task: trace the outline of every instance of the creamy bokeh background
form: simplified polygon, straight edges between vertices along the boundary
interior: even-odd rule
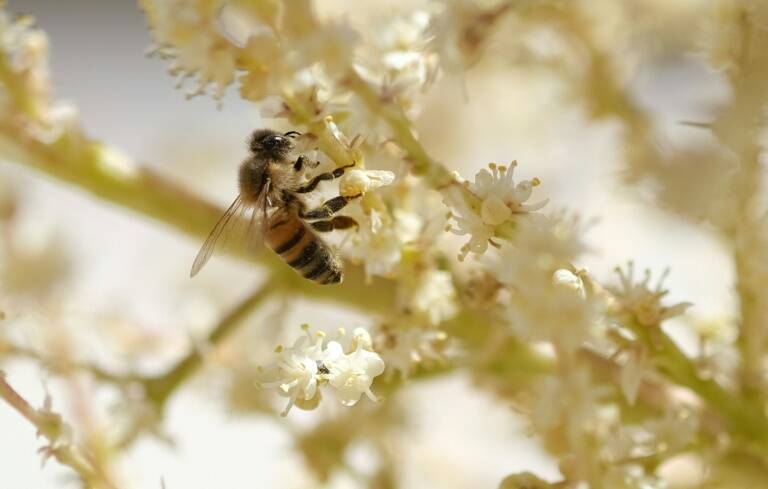
[[[508,72],[491,76],[470,72],[462,80],[446,79],[438,87],[419,123],[429,152],[468,177],[488,162],[518,160],[523,177],[539,176],[543,183],[537,191],[557,207],[567,207],[587,218],[598,218],[587,234],[594,251],[583,263],[599,277],[608,277],[613,267],[629,259],[656,270],[674,264],[668,283],[671,301],[693,301],[693,314],[708,318],[731,312],[731,265],[711,236],[643,205],[618,181],[621,153],[617,143],[620,127],[608,121],[597,126],[576,107],[562,106],[554,96],[556,89],[511,66]],[[33,14],[50,37],[52,74],[57,97],[76,104],[86,131],[223,205],[235,194],[235,170],[244,153],[244,141],[251,129],[263,125],[256,110],[230,89],[220,108],[208,97],[186,100],[166,72],[166,62],[144,56],[150,41],[142,14],[132,2],[9,0],[9,10]],[[5,161],[0,162],[0,177],[19,189],[23,198],[22,212],[46,232],[53,232],[73,258],[77,278],[70,293],[74,304],[61,319],[69,321],[100,315],[116,315],[165,339],[167,348],[154,368],[160,368],[185,352],[190,338],[208,329],[221,311],[241,298],[259,278],[259,272],[226,258],[215,259],[195,282],[188,279],[188,268],[200,243],[122,209],[96,202],[93,197]],[[292,452],[288,432],[269,418],[228,414],[219,399],[205,397],[204,378],[193,381],[172,399],[165,427],[176,441],[175,447],[147,438],[134,445],[122,470],[136,488],[159,488],[162,477],[169,489],[189,489],[267,487],[298,488],[312,485],[301,473],[301,460]],[[467,378],[455,376],[419,384],[404,394],[416,414],[403,457],[403,477],[409,487],[494,487],[503,476],[517,470],[531,470],[552,478],[557,472],[506,406],[473,388]],[[703,109],[725,96],[723,85],[692,58],[637,69],[632,83],[638,100],[654,111],[669,135],[662,145],[697,136],[696,129],[679,127],[678,121],[700,118]],[[4,404],[0,404],[0,486],[4,489],[45,489],[71,486],[70,473],[50,460],[43,469],[35,452],[41,445],[32,428]],[[67,414],[67,394],[56,395],[61,386],[25,361],[3,364],[12,384],[39,406],[46,385],[54,394],[58,408]],[[313,327],[332,329],[367,324],[349,313],[289,304],[297,326],[311,314]],[[312,424],[315,414],[293,411],[287,424]],[[320,2],[336,13],[352,9],[353,2]],[[350,453],[364,467],[368,458],[364,446]],[[338,478],[332,487],[356,487],[353,479]],[[29,336],[45,325],[30,321]],[[95,358],[108,357],[108,352],[93,351]],[[23,316],[23,306],[14,305],[16,313]]]

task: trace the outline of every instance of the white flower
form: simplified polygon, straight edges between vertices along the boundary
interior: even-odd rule
[[[370,334],[366,329],[358,327],[353,331],[351,348],[356,349],[359,344],[363,348],[369,350],[373,350],[373,343]]]
[[[374,29],[370,40],[361,56],[354,65],[355,71],[370,84],[378,87],[382,98],[387,99],[395,99],[412,115],[418,107],[416,103],[425,90],[439,77],[439,58],[430,47],[432,37],[429,31],[432,16],[426,11],[416,11],[406,15],[400,16],[377,23],[378,28]]]
[[[277,347],[281,358],[276,362],[277,380],[261,384],[267,387],[277,386],[280,394],[290,399],[282,415],[287,415],[293,405],[299,400],[308,401],[314,398],[317,393],[318,362],[323,358],[323,345],[324,334],[318,333],[313,344],[313,339],[307,328],[306,335],[301,337],[289,348]]]
[[[527,215],[517,221],[517,225],[509,247],[505,244],[500,247],[497,261],[492,262],[494,274],[502,283],[514,286],[524,286],[527,273],[536,273],[540,271],[549,274],[551,281],[559,286],[564,286],[564,280],[569,282],[568,288],[575,290],[584,289],[582,278],[569,271],[571,263],[589,249],[582,239],[582,226],[577,218],[569,218],[565,214],[557,212],[547,216],[540,214]]]
[[[432,329],[426,329],[419,327],[407,327],[403,329],[382,326],[376,337],[376,344],[391,374],[399,372],[402,378],[407,378],[416,367],[428,367],[432,365],[445,365],[457,352],[449,340],[448,336],[444,331]]]
[[[341,345],[336,342],[329,342],[324,363],[329,372],[328,377],[329,384],[336,389],[335,393],[343,405],[352,406],[357,403],[363,393],[373,401],[378,400],[371,390],[371,386],[374,378],[384,372],[385,365],[380,356],[374,352],[364,349],[362,342],[358,342],[356,349],[351,354],[344,354]]]
[[[559,286],[567,288],[578,292],[583,299],[586,294],[582,278],[578,275],[567,269],[556,269],[553,275],[553,284]]]
[[[413,292],[413,296],[411,302],[413,308],[417,311],[427,316],[432,325],[436,325],[444,321],[453,317],[457,311],[456,300],[456,291],[453,285],[453,280],[451,275],[448,271],[434,270],[430,270],[423,274],[421,281],[417,289]]]
[[[449,215],[454,221],[457,228],[450,224],[445,228],[454,234],[461,236],[469,235],[469,240],[466,244],[462,246],[459,256],[459,260],[463,260],[467,254],[471,252],[477,255],[482,255],[487,249],[489,243],[494,234],[494,228],[487,225],[480,216],[466,201],[460,189],[453,187],[445,190],[446,204],[453,209]]]
[[[517,162],[513,161],[509,168],[491,163],[488,166],[491,171],[483,169],[476,174],[474,183],[470,184],[469,189],[484,202],[488,199],[493,199],[495,208],[500,203],[513,213],[525,213],[537,211],[546,205],[547,199],[533,204],[524,204],[531,196],[533,187],[538,186],[541,182],[536,178],[529,180],[525,180],[515,184],[513,177]]]
[[[600,404],[610,393],[610,389],[598,386],[592,380],[589,370],[573,369],[558,377],[545,377],[533,387],[535,394],[528,408],[531,422],[536,429],[543,432],[560,426],[571,437],[580,439],[580,434],[592,432],[600,429],[605,420],[601,419]]]
[[[532,193],[532,189],[539,184],[539,179],[526,180],[515,184],[513,177],[516,161],[508,167],[489,164],[490,171],[483,169],[478,172],[473,183],[464,182],[464,188],[450,187],[445,191],[445,204],[452,208],[451,216],[455,222],[455,227],[450,225],[447,229],[457,235],[469,235],[470,239],[462,248],[458,259],[463,260],[469,252],[480,255],[486,252],[489,243],[493,243],[492,238],[497,235],[498,227],[514,219],[516,215],[533,213],[544,207],[548,201],[544,200],[531,204],[526,203]]]
[[[619,287],[609,287],[608,289],[613,295],[617,304],[619,312],[631,314],[642,326],[657,326],[663,321],[671,317],[683,314],[692,304],[685,302],[679,303],[669,306],[662,305],[661,301],[668,291],[662,288],[662,284],[668,273],[668,269],[663,273],[654,288],[650,287],[651,272],[646,268],[643,280],[635,283],[634,272],[634,264],[629,262],[625,271],[617,267],[615,270],[619,277],[620,283]]]
[[[171,72],[186,77],[198,77],[199,87],[188,94],[192,96],[203,92],[206,86],[212,82],[215,86],[215,96],[220,99],[225,89],[235,79],[236,61],[239,49],[221,30],[219,15],[224,4],[221,0],[208,2],[204,6],[184,0],[149,0],[143,5],[152,29],[154,39],[157,45],[156,52],[165,57],[173,58]]]
[[[376,276],[394,276],[395,268],[401,261],[403,241],[395,228],[388,219],[387,226],[382,221],[382,217],[377,210],[372,210],[367,213],[354,209],[349,214],[357,220],[360,225],[356,233],[350,235],[350,245],[342,248],[342,253],[353,262],[363,263],[367,277]]]
[[[372,340],[367,331],[362,328],[355,328],[349,348],[350,353],[346,354],[340,342],[335,340],[325,344],[325,333],[319,332],[313,337],[305,326],[306,334],[298,339],[291,348],[278,347],[279,359],[270,369],[272,374],[272,380],[259,383],[264,387],[277,387],[280,394],[290,399],[282,415],[286,416],[294,404],[303,409],[313,408],[320,399],[320,385],[329,384],[334,390],[341,403],[347,406],[353,406],[364,393],[372,400],[377,400],[370,389],[373,379],[384,371],[384,363],[380,356],[372,350]],[[339,330],[339,339],[344,335],[344,330]]]
[[[370,190],[382,187],[390,184],[395,180],[395,175],[392,171],[380,170],[353,169],[346,172],[339,183],[340,193],[342,196],[349,197],[359,196]]]
[[[629,350],[626,361],[621,369],[619,383],[621,390],[627,401],[630,405],[634,405],[641,385],[644,378],[650,370],[651,365],[648,357],[648,353],[644,345],[637,345]]]

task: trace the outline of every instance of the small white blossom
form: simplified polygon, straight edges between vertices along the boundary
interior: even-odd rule
[[[619,380],[619,384],[623,394],[630,405],[634,405],[642,382],[650,369],[651,365],[648,357],[648,353],[644,345],[639,344],[629,350],[626,361],[622,367]]]
[[[356,349],[360,345],[367,350],[373,350],[373,344],[372,339],[370,333],[366,329],[358,327],[353,331],[351,348]]]
[[[234,81],[239,47],[221,31],[219,16],[225,3],[220,0],[208,2],[204,5],[184,0],[149,0],[143,4],[152,29],[154,39],[157,45],[154,51],[163,57],[173,58],[171,73],[185,77],[197,77],[199,86],[187,95],[192,96],[203,93],[208,83],[215,86],[215,97],[220,98],[223,94],[225,88]]]
[[[395,180],[395,175],[392,171],[380,170],[353,169],[346,172],[339,183],[340,195],[347,197],[352,197],[361,195],[368,191],[391,184]]]
[[[492,238],[497,235],[498,227],[512,220],[516,215],[533,213],[544,207],[549,200],[545,200],[530,204],[526,203],[532,193],[532,189],[540,183],[537,178],[522,181],[516,184],[513,178],[516,161],[508,167],[489,163],[489,170],[483,169],[476,173],[474,183],[464,182],[465,188],[460,190],[454,186],[445,191],[445,203],[453,209],[451,215],[456,224],[447,228],[455,234],[470,237],[469,242],[463,246],[459,258],[464,259],[469,252],[480,255],[486,252],[489,243],[493,243]]]
[[[293,405],[299,400],[308,401],[314,398],[317,393],[318,367],[318,361],[322,361],[324,334],[319,334],[313,339],[310,333],[306,329],[306,335],[298,338],[291,348],[278,348],[280,358],[275,365],[278,371],[278,380],[262,384],[269,387],[277,385],[280,395],[290,398],[282,416],[287,415]]]
[[[457,313],[456,296],[456,291],[453,284],[452,276],[449,272],[440,270],[429,270],[423,274],[419,285],[413,293],[411,304],[415,311],[426,315],[432,325],[436,325],[452,317]]]
[[[373,31],[371,41],[354,65],[355,71],[370,84],[377,86],[383,99],[389,100],[396,99],[412,116],[418,108],[417,103],[420,95],[439,77],[439,57],[430,47],[432,37],[430,33],[431,15],[425,11],[416,11],[409,14],[387,19],[377,24],[378,28]]]
[[[497,280],[508,288],[509,294],[507,314],[514,332],[520,337],[526,340],[553,342],[568,350],[576,348],[592,336],[592,330],[599,313],[599,304],[584,292],[582,279],[568,270],[572,261],[587,249],[580,239],[579,227],[575,219],[566,219],[559,215],[547,217],[542,215],[540,219],[519,219],[512,242],[502,244],[493,258],[489,260],[488,268]],[[567,282],[564,277],[564,272],[570,274]]]
[[[658,326],[663,321],[669,318],[683,314],[692,304],[685,302],[679,303],[669,306],[664,306],[661,302],[667,291],[661,286],[668,273],[668,270],[663,273],[654,288],[650,287],[651,272],[646,268],[643,280],[635,282],[634,271],[634,264],[630,262],[625,271],[617,267],[615,271],[619,277],[620,283],[618,287],[612,287],[608,288],[616,300],[617,312],[632,314],[642,326]]]
[[[375,210],[370,210],[367,214],[358,209],[352,209],[349,214],[356,219],[360,225],[356,233],[350,235],[349,246],[342,246],[342,254],[354,262],[363,263],[367,277],[376,276],[382,276],[386,277],[393,276],[402,256],[403,241],[397,231],[397,227],[392,225],[388,218],[387,226],[383,224],[381,214]]]
[[[313,337],[305,327],[306,334],[298,339],[291,348],[277,348],[281,358],[270,368],[273,380],[259,383],[265,387],[277,387],[280,394],[290,399],[282,415],[287,415],[292,406],[313,405],[308,401],[319,400],[319,387],[324,384],[330,384],[342,404],[352,407],[364,393],[372,400],[377,400],[371,390],[373,379],[384,371],[385,365],[380,356],[372,350],[372,340],[367,331],[361,328],[355,328],[349,348],[350,353],[345,353],[342,344],[336,340],[325,343],[326,334],[319,332]],[[340,329],[340,337],[344,335],[344,331]]]
[[[461,236],[469,236],[469,240],[466,244],[462,246],[459,256],[459,260],[463,260],[469,252],[479,255],[482,255],[487,250],[489,242],[494,235],[494,228],[486,224],[480,216],[478,212],[471,207],[465,200],[461,190],[454,187],[450,188],[445,191],[446,199],[446,204],[453,208],[449,216],[453,219],[456,227],[450,224],[445,228],[454,234]]]
[[[376,337],[376,345],[391,374],[399,373],[402,378],[407,378],[416,367],[429,367],[435,365],[446,365],[452,357],[457,354],[446,333],[440,330],[409,326],[402,328],[391,328],[383,325]]]
[[[494,207],[500,203],[513,213],[522,213],[535,212],[545,206],[548,200],[544,200],[533,204],[524,204],[531,197],[533,188],[540,184],[539,179],[525,180],[515,184],[513,177],[517,162],[513,161],[508,168],[502,165],[489,164],[490,172],[482,168],[475,176],[475,181],[469,185],[469,189],[484,202],[488,199],[493,199]]]
[[[567,288],[578,292],[583,298],[585,295],[584,282],[580,276],[567,269],[557,269],[553,275],[553,284]]]
[[[363,394],[373,401],[378,400],[371,390],[371,386],[374,378],[384,372],[385,364],[377,353],[364,349],[362,342],[358,342],[357,346],[351,354],[344,354],[341,345],[337,342],[330,342],[327,347],[324,363],[329,372],[327,377],[329,384],[336,389],[335,393],[343,405],[352,406],[357,403]]]

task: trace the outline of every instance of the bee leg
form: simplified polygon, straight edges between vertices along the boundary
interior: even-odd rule
[[[319,232],[329,232],[336,229],[348,229],[352,227],[357,227],[359,226],[356,220],[348,216],[336,216],[329,220],[317,221],[310,223],[313,229]]]
[[[305,159],[304,156],[299,156],[293,165],[294,171],[299,172],[301,171],[305,163]]]
[[[302,155],[297,158],[293,165],[294,171],[298,173],[305,167],[313,169],[320,165],[320,161],[311,162],[306,158]]]
[[[352,197],[338,196],[333,198],[325,202],[319,207],[305,212],[301,210],[299,216],[304,219],[327,219],[347,205],[352,200],[361,196],[362,195],[350,196]]]
[[[322,173],[313,178],[307,185],[296,190],[297,193],[307,193],[313,191],[321,181],[331,180],[340,177],[344,174],[346,169],[354,166],[354,164],[349,165],[337,168],[331,172]]]

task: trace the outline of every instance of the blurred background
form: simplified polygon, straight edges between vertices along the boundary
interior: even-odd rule
[[[613,268],[631,258],[640,266],[658,270],[674,264],[666,285],[671,291],[670,302],[693,301],[692,314],[709,319],[733,315],[732,266],[717,241],[701,229],[643,204],[637,194],[622,183],[621,125],[610,119],[592,120],[579,104],[562,103],[560,87],[539,73],[513,66],[511,54],[508,65],[491,74],[486,67],[443,78],[435,87],[417,123],[429,152],[467,177],[489,162],[517,160],[522,178],[540,177],[539,195],[592,221],[587,237],[593,251],[582,263],[598,277],[609,278]],[[27,246],[53,247],[67,280],[66,305],[55,311],[57,325],[28,313],[22,299],[2,304],[9,320],[29,325],[21,329],[32,341],[45,327],[75,330],[89,354],[109,365],[113,352],[100,350],[94,338],[105,333],[93,318],[154,354],[144,370],[160,369],[184,354],[192,341],[209,329],[219,315],[241,299],[261,277],[258,270],[226,257],[215,258],[202,275],[191,281],[187,272],[200,243],[119,207],[99,204],[93,197],[8,161],[0,162],[1,191],[17,196]],[[230,89],[219,107],[208,96],[187,100],[167,72],[167,61],[145,56],[150,40],[143,14],[133,2],[9,0],[9,12],[33,14],[50,39],[50,63],[56,98],[72,101],[88,134],[109,144],[220,205],[228,203],[236,193],[235,169],[245,154],[244,141],[252,129],[265,126],[256,109]],[[318,413],[293,411],[287,421],[245,412],[231,413],[215,372],[199,376],[172,399],[164,427],[173,444],[145,437],[131,447],[122,466],[135,487],[160,487],[161,477],[169,488],[310,487],[301,459],[292,449],[291,429],[312,424]],[[459,374],[425,382],[403,394],[412,416],[401,456],[404,487],[492,487],[508,473],[525,469],[553,478],[558,470],[507,407],[477,390]],[[728,85],[698,57],[665,46],[662,37],[638,65],[632,67],[626,82],[635,101],[648,110],[657,126],[661,152],[700,138],[702,130],[679,122],[704,120],[728,95]],[[43,469],[34,453],[41,444],[32,427],[5,405],[0,403],[0,485],[5,489],[68,487],[68,470],[50,461]],[[365,318],[327,306],[280,304],[253,318],[251,339],[269,328],[274,315],[283,314],[285,323],[297,327],[311,313],[314,328],[368,326]],[[2,363],[10,379],[31,402],[40,405],[48,388],[62,413],[72,412],[65,389],[31,362],[18,359]],[[320,1],[318,12],[329,15],[344,13],[352,22],[391,8],[382,2]],[[371,459],[363,445],[347,453],[363,469]],[[357,487],[354,478],[341,474],[331,482],[331,487]],[[688,0],[668,9],[694,10],[697,2]],[[109,406],[109,392],[101,402]]]

